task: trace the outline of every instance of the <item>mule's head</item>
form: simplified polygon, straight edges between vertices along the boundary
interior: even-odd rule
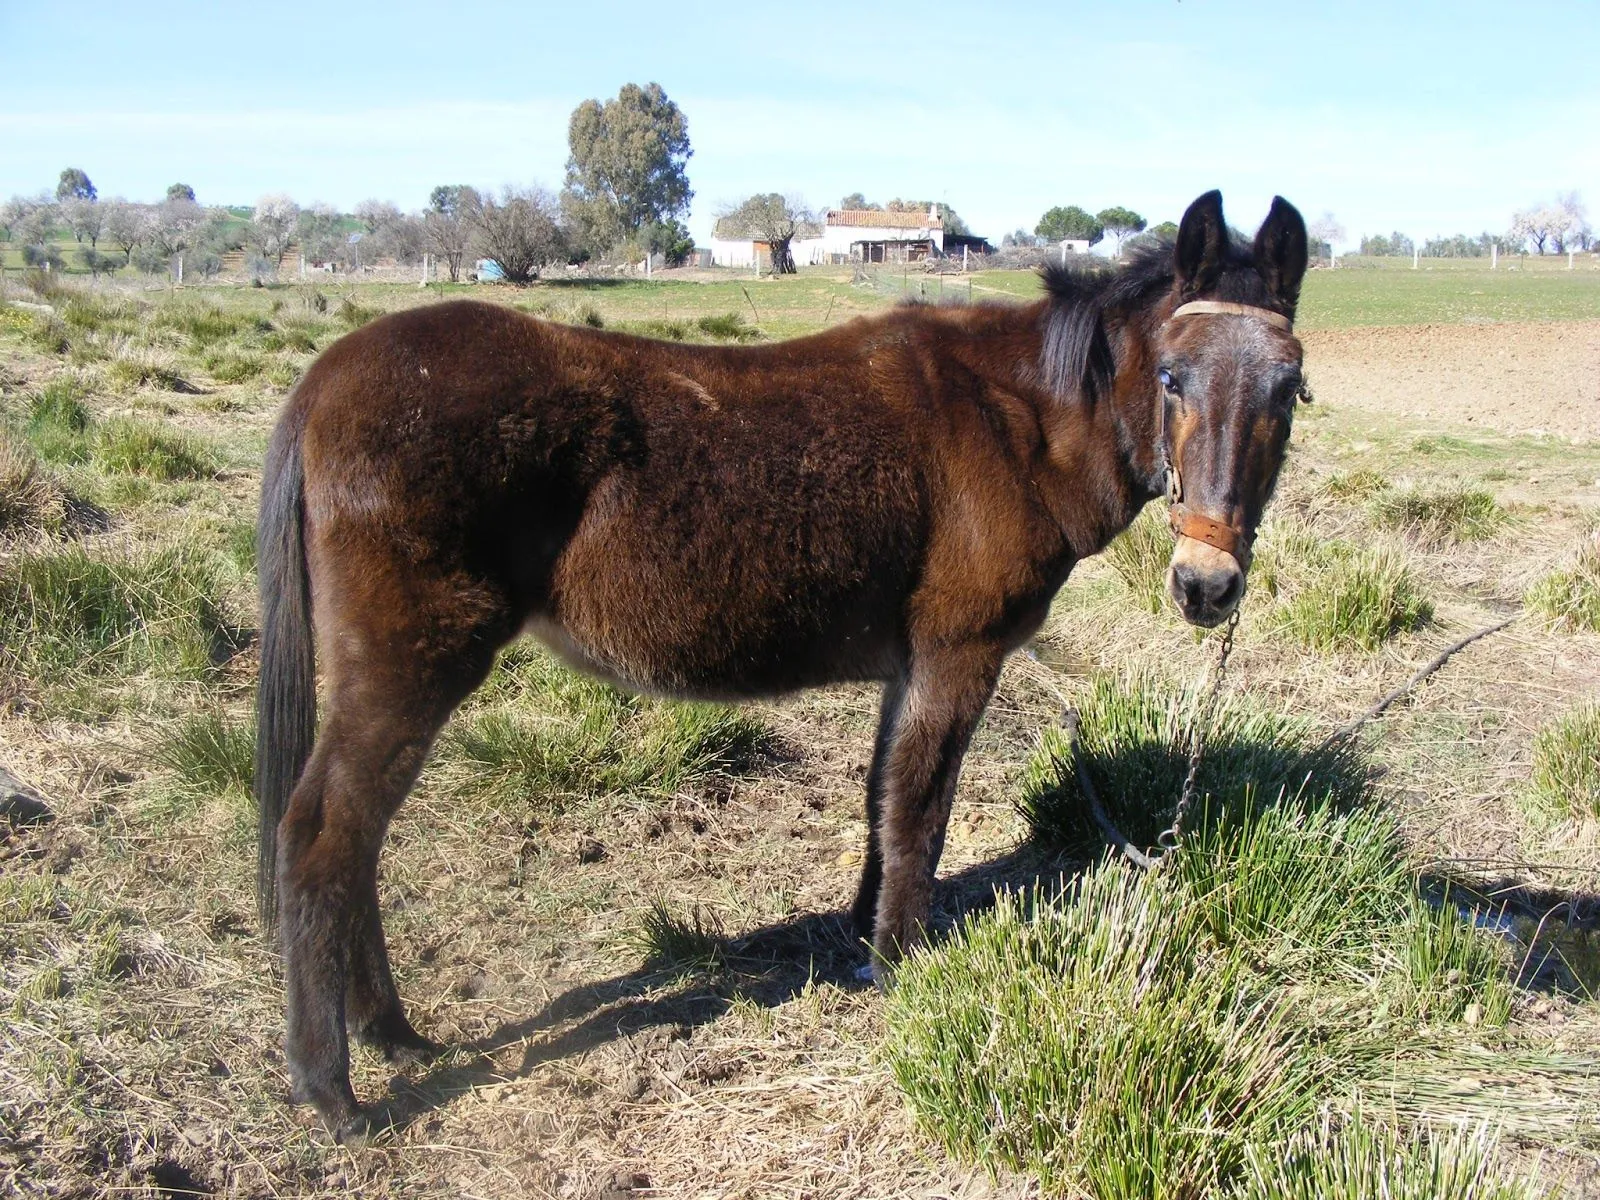
[[[1189,623],[1210,627],[1225,621],[1242,599],[1254,535],[1284,459],[1294,408],[1302,389],[1302,347],[1290,330],[1307,261],[1307,234],[1300,212],[1278,197],[1250,247],[1232,239],[1224,222],[1220,192],[1213,191],[1197,199],[1184,214],[1174,248],[1174,309],[1157,334],[1158,432],[1169,469],[1168,490],[1176,542],[1168,574],[1168,593]]]

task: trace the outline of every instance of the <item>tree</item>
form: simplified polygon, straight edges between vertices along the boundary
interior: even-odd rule
[[[171,200],[154,207],[148,214],[146,229],[146,243],[168,260],[186,251],[194,244],[196,236],[205,219],[204,211],[191,200]]]
[[[87,176],[80,168],[67,168],[61,172],[55,194],[56,200],[61,201],[71,198],[94,200],[98,192]]]
[[[838,209],[848,211],[877,210],[883,209],[881,205],[867,201],[863,193],[855,192],[843,197],[839,203]]]
[[[116,197],[102,205],[105,211],[105,235],[111,243],[123,250],[126,264],[131,263],[133,251],[144,241],[147,227],[147,214],[145,208]]]
[[[1005,234],[1001,240],[1001,248],[1035,248],[1041,245],[1043,240],[1035,234],[1030,233],[1024,229],[1020,228],[1012,232]]]
[[[957,214],[953,207],[934,201],[904,200],[897,198],[890,201],[883,207],[885,211],[900,212],[931,213],[936,207],[940,214],[941,227],[946,233],[969,236],[971,232],[964,220]]]
[[[536,278],[543,267],[565,256],[564,238],[558,222],[560,206],[551,193],[539,188],[517,189],[506,187],[497,201],[493,196],[484,196],[472,211],[477,247],[484,257],[495,263],[508,283],[526,283]]]
[[[246,241],[264,257],[272,259],[275,266],[280,266],[290,244],[300,211],[298,204],[285,193],[263,195],[257,202]]]
[[[79,244],[88,239],[91,248],[95,248],[103,231],[106,216],[105,207],[96,201],[72,196],[60,205],[63,218]]]
[[[305,257],[316,263],[327,263],[339,258],[346,237],[341,227],[340,214],[331,206],[318,201],[298,212],[295,224],[295,236]]]
[[[656,82],[643,88],[631,83],[624,86],[614,100],[585,100],[572,113],[569,124],[569,156],[562,202],[589,248],[600,253],[626,238],[634,238],[645,225],[681,215],[694,195],[687,181],[686,164],[691,152],[685,115]]]
[[[1131,235],[1142,232],[1146,227],[1146,221],[1141,215],[1125,207],[1113,206],[1103,210],[1096,215],[1096,221],[1109,233],[1113,235],[1119,256],[1123,239]]]
[[[643,246],[649,253],[660,253],[668,266],[681,266],[693,251],[695,243],[686,226],[677,218],[670,218],[662,221],[652,222],[643,227],[640,233]]]
[[[716,230],[720,237],[747,237],[764,242],[769,246],[773,274],[794,274],[797,270],[791,250],[792,239],[807,225],[814,222],[814,217],[800,200],[777,193],[756,194],[718,216]]]
[[[1318,255],[1332,258],[1338,244],[1346,239],[1346,231],[1331,212],[1325,211],[1321,217],[1311,223],[1308,228],[1312,247]]]
[[[466,185],[441,185],[432,190],[424,217],[424,230],[427,247],[446,263],[451,283],[459,281],[461,263],[473,235],[473,217],[481,201],[476,190]]]
[[[166,200],[171,201],[186,201],[192,203],[196,201],[194,189],[189,185],[184,183],[173,183],[166,190]]]
[[[1576,243],[1579,249],[1587,250],[1593,237],[1587,218],[1587,210],[1578,191],[1574,190],[1557,195],[1553,208],[1561,215],[1558,227],[1553,233],[1556,253],[1566,252],[1570,243]]]
[[[1564,219],[1564,215],[1549,205],[1541,205],[1520,211],[1514,215],[1509,233],[1511,240],[1522,245],[1532,243],[1537,254],[1543,255],[1554,230]]]
[[[1035,228],[1035,234],[1048,241],[1083,240],[1093,245],[1102,240],[1105,230],[1101,222],[1079,206],[1074,205],[1065,207],[1055,206],[1043,214]]]

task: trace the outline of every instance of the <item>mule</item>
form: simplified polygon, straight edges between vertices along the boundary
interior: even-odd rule
[[[1173,243],[1135,251],[1121,269],[1048,268],[1045,298],[1031,304],[900,308],[788,342],[740,348],[672,344],[538,320],[506,307],[461,300],[390,314],[336,341],[313,363],[286,406],[267,451],[259,529],[262,626],[257,758],[262,922],[279,918],[287,997],[286,1055],[296,1100],[310,1102],[343,1140],[366,1132],[347,1069],[350,1035],[394,1055],[431,1048],[409,1023],[390,973],[376,887],[381,843],[441,727],[514,637],[530,632],[574,666],[630,689],[676,697],[740,700],[851,680],[882,683],[882,707],[866,792],[867,854],[850,915],[885,971],[924,935],[958,769],[1007,656],[1036,632],[1074,564],[1102,549],[1150,500],[1170,492],[1175,538],[1168,590],[1186,620],[1207,627],[1222,622],[1242,598],[1251,541],[1283,460],[1301,368],[1302,349],[1290,330],[1308,255],[1303,219],[1279,197],[1251,244],[1228,233],[1217,191],[1189,206]],[[318,731],[316,662],[321,657],[326,701]]]

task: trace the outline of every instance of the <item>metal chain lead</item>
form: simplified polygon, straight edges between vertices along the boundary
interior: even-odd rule
[[[1209,734],[1215,710],[1225,680],[1227,667],[1242,609],[1242,601],[1232,612],[1220,642],[1217,657],[1213,666],[1211,685],[1189,735],[1189,751],[1187,771],[1173,819],[1172,824],[1158,835],[1157,842],[1164,852],[1170,852],[1178,846],[1184,821],[1193,805],[1196,793],[1198,772],[1204,753],[1205,739]]]

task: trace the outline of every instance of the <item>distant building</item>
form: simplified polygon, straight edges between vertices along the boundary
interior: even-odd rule
[[[959,253],[963,243],[973,252],[991,253],[992,249],[984,239],[945,234],[943,214],[937,204],[924,211],[905,212],[870,209],[828,210],[820,230],[804,230],[792,240],[790,248],[797,266],[853,262],[884,263],[917,261],[951,252]],[[710,244],[714,265],[747,268],[770,263],[770,247],[764,242],[747,238],[722,237],[714,234]]]

